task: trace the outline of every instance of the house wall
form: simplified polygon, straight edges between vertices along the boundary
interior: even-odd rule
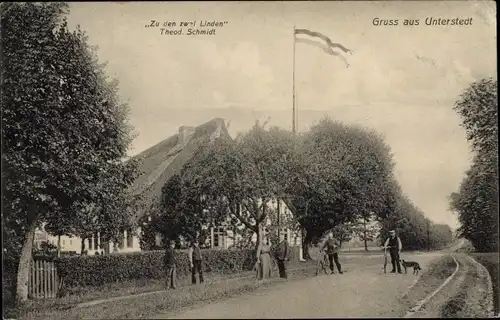
[[[134,232],[131,230],[124,230],[122,234],[122,241],[118,243],[115,243],[111,241],[107,242],[101,242],[100,235],[99,233],[95,236],[85,241],[85,245],[88,255],[95,255],[97,251],[100,254],[124,253],[133,252],[137,252],[141,251],[140,244],[140,238],[141,228],[139,227]],[[95,241],[97,241],[98,247],[95,246]],[[92,241],[93,245],[89,246]],[[128,238],[130,233],[130,241]]]
[[[228,249],[228,248],[243,238],[240,235],[235,233],[229,223],[231,217],[228,217],[228,222],[221,225],[221,226],[210,229],[210,236],[207,241],[211,248],[216,249]],[[300,255],[299,259],[302,259],[302,242],[300,230],[297,228],[282,227],[280,231],[280,241],[287,239],[290,245],[299,247]],[[281,224],[285,226],[291,222],[286,218],[292,214],[284,202],[280,200],[279,209],[279,213],[282,220],[280,220]],[[267,204],[269,208],[278,209],[278,202],[270,200]],[[252,242],[256,243],[257,239],[257,235],[255,232],[252,237]],[[269,226],[271,225],[271,220],[269,219],[264,223]],[[240,226],[240,230],[244,228]],[[269,243],[270,239],[268,239],[268,244]]]
[[[86,250],[88,255],[95,255],[97,251],[100,254],[141,251],[140,246],[140,237],[141,229],[140,227],[135,230],[135,233],[131,233],[132,237],[131,241],[127,242],[127,236],[130,231],[125,230],[123,233],[123,248],[118,244],[116,245],[112,242],[106,243],[101,240],[100,233],[97,233],[89,239],[85,239],[84,244],[84,250]],[[73,251],[79,254],[81,253],[82,245],[82,239],[77,236],[67,236],[65,235],[60,237],[60,243],[61,245],[60,252],[69,252]],[[58,245],[58,237],[49,234],[42,229],[38,229],[35,231],[34,246],[38,248],[43,241],[46,241],[56,246]]]
[[[61,244],[61,249],[59,249],[63,252],[68,252],[73,251],[79,253],[80,253],[80,248],[81,240],[79,237],[61,236],[60,242]],[[54,236],[56,245],[57,245],[57,237],[55,237]]]
[[[60,237],[60,242],[61,246],[60,251],[63,252],[69,252],[74,251],[80,254],[80,247],[81,239],[76,236],[68,236],[64,235]],[[41,242],[47,242],[55,246],[59,245],[58,244],[58,236],[54,236],[43,230],[38,229],[35,233],[34,244],[35,248],[40,248]]]

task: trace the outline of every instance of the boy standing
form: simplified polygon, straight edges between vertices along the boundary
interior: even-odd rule
[[[188,251],[188,253],[190,264],[192,275],[192,284],[196,284],[196,273],[200,274],[199,275],[199,279],[200,283],[204,283],[203,272],[202,256],[200,247],[197,239],[195,239],[190,247]]]
[[[175,289],[176,287],[176,276],[175,253],[175,244],[173,241],[169,241],[168,245],[166,249],[164,260],[165,264],[166,276],[166,284],[167,288],[170,288]]]
[[[290,254],[290,250],[289,245],[286,239],[285,238],[278,246],[276,252],[276,257],[279,273],[280,278],[282,278],[287,279],[287,275],[285,261],[289,261]]]

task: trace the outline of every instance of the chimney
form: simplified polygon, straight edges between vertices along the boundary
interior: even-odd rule
[[[195,129],[194,127],[185,126],[181,126],[180,128],[179,126],[178,144],[180,144],[184,143],[191,134],[194,133]]]

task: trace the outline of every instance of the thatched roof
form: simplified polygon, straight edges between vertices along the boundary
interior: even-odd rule
[[[218,137],[230,137],[223,119],[216,118],[197,127],[179,127],[179,134],[170,137],[137,155],[133,158],[141,158],[141,165],[139,169],[142,174],[138,177],[132,186],[132,192],[136,195],[141,194],[141,203],[139,211],[134,214],[134,222],[136,222],[145,215],[151,206],[153,204],[160,199],[162,188],[167,181],[174,175],[180,172],[185,163],[190,159],[199,147],[207,143],[212,142]]]

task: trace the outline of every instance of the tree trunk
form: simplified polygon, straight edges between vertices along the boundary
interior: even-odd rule
[[[303,228],[301,228],[302,247],[303,257],[304,260],[311,260],[311,258],[309,252],[309,244],[310,242],[308,238],[308,235],[305,229]]]
[[[30,275],[33,245],[37,219],[35,219],[31,224],[25,235],[23,246],[21,252],[18,269],[17,278],[16,299],[18,304],[24,304],[28,299],[28,284]]]
[[[57,251],[57,257],[60,257],[61,251],[61,235],[58,235]]]
[[[364,238],[364,243],[365,251],[368,251],[367,242],[367,234],[366,219],[363,219],[363,224],[364,228],[363,232]]]
[[[81,242],[81,255],[83,255],[85,251],[85,239],[86,238],[82,237]]]
[[[259,247],[261,243],[261,236],[260,227],[258,223],[256,226],[255,234],[256,232],[256,239],[255,250],[254,254],[257,259],[257,253],[259,249]]]

